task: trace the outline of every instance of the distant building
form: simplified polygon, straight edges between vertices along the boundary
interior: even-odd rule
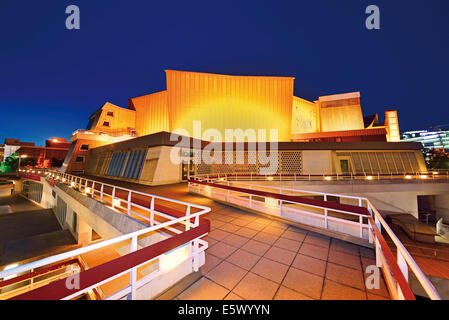
[[[15,151],[21,155],[26,155],[27,158],[36,159],[36,166],[42,168],[61,167],[71,145],[66,139],[60,138],[53,138],[46,141],[45,147],[30,145],[24,145],[20,147]]]
[[[422,130],[418,131],[411,131],[402,133],[402,141],[407,142],[420,142],[423,146],[425,150],[440,149],[445,149],[447,152],[449,149],[449,130],[443,131],[445,130],[439,130],[435,131],[429,130]]]
[[[3,155],[4,159],[5,159],[17,151],[20,147],[25,146],[34,146],[35,144],[31,142],[23,142],[18,139],[5,138],[4,145],[4,151]]]

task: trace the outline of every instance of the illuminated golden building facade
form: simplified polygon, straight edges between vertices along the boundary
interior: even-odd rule
[[[161,132],[175,132],[182,135],[215,142],[245,141],[314,142],[328,142],[399,141],[399,130],[397,112],[393,110],[385,112],[386,120],[383,124],[379,123],[377,114],[369,117],[363,116],[359,92],[322,96],[313,102],[294,96],[294,77],[244,76],[235,76],[193,72],[166,70],[166,90],[129,99],[127,108],[122,108],[107,102],[89,117],[89,123],[86,130],[77,130],[71,139],[73,145],[64,164],[64,168],[81,171],[83,166],[82,157],[86,152],[85,161],[87,157],[86,150],[81,148],[81,144],[86,145],[89,139],[93,140],[89,147],[97,147],[137,137],[141,137]],[[226,129],[240,129],[244,137],[227,136]],[[221,133],[219,138],[206,135],[209,128]],[[271,136],[271,129],[277,130],[277,135]],[[194,128],[194,122],[200,123],[200,128]],[[264,136],[258,135],[260,129],[264,130]],[[74,163],[74,159],[79,159],[78,163]],[[248,135],[252,131],[254,136]]]
[[[112,135],[129,134],[143,136],[163,131],[176,132],[193,137],[211,139],[200,135],[208,129],[217,129],[221,134],[221,141],[228,141],[224,130],[229,129],[253,130],[257,133],[259,129],[266,130],[266,141],[270,141],[270,129],[277,130],[276,141],[363,141],[367,140],[386,141],[398,141],[399,131],[396,111],[387,111],[385,124],[374,123],[365,124],[358,92],[326,96],[322,96],[312,102],[293,95],[294,85],[294,77],[240,76],[234,76],[182,71],[166,70],[166,90],[129,99],[128,108],[123,108],[107,103],[92,115],[87,130],[94,132],[104,132]],[[195,121],[201,121],[201,132],[196,133],[193,126]]]

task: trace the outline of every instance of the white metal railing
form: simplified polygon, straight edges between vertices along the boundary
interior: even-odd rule
[[[406,281],[409,281],[408,272],[408,267],[412,271],[425,291],[431,299],[439,300],[441,298],[433,285],[416,263],[410,254],[388,225],[367,197],[361,197],[295,189],[232,181],[228,181],[225,177],[213,177],[195,176],[195,178],[189,182],[189,190],[207,196],[224,201],[264,212],[270,214],[274,214],[286,218],[286,209],[283,203],[296,203],[292,201],[279,200],[279,204],[275,206],[277,211],[264,210],[261,205],[256,209],[253,204],[257,200],[252,199],[251,192],[255,190],[267,189],[275,192],[281,195],[292,195],[296,196],[313,195],[322,196],[324,201],[327,201],[330,196],[349,201],[355,201],[357,206],[362,207],[366,207],[374,221],[374,225],[368,220],[366,225],[362,222],[365,216],[354,213],[351,214],[359,216],[359,238],[366,238],[368,235],[368,241],[374,244],[376,256],[376,265],[382,268],[392,296],[396,299],[404,299],[403,292],[388,266],[388,260],[385,256],[383,250],[389,250],[389,248],[382,249],[380,242],[375,233],[374,227],[380,232],[383,227],[392,240],[397,249],[397,264]],[[343,219],[328,216],[328,211],[335,211],[350,214],[350,212],[342,210],[329,209],[319,206],[307,205],[300,203],[301,206],[305,206],[311,208],[321,208],[325,210],[321,215],[303,210],[295,210],[298,215],[319,216],[322,218],[322,224],[313,226],[329,229],[329,219],[341,223],[349,223]],[[216,189],[220,189],[220,184],[224,186],[232,186],[245,188],[249,191],[234,191],[222,189],[218,193]],[[233,193],[238,194],[244,194],[249,197],[243,203],[241,196],[232,196]],[[196,181],[209,183],[205,185],[194,182]],[[367,228],[368,232],[366,235],[362,232]],[[357,236],[353,231],[350,235]],[[215,188],[212,184],[218,185]],[[220,194],[224,195],[220,199]],[[265,199],[267,197],[259,196]]]
[[[168,219],[173,218],[168,214],[157,210],[156,205],[156,200],[178,205],[184,207],[187,216],[194,209],[199,210],[199,214],[203,214],[209,212],[210,208],[203,206],[165,197],[120,187],[110,184],[65,173],[51,172],[47,172],[46,176],[62,183],[66,184],[73,188],[77,189],[84,194],[101,202],[109,205],[114,209],[120,210],[129,216],[133,215],[138,217],[149,223],[152,226],[159,223],[155,218],[155,215]],[[148,207],[138,203],[140,200],[144,201],[148,199],[150,206]],[[119,192],[126,194],[126,198],[118,197]],[[142,212],[149,214],[148,216],[142,215]],[[110,193],[106,191],[109,188]],[[139,209],[141,212],[137,212]]]
[[[102,241],[88,246],[52,256],[0,272],[0,279],[27,272],[31,270],[62,261],[99,249],[118,244],[122,242],[131,240],[130,253],[135,252],[138,248],[138,237],[181,223],[185,225],[187,231],[192,227],[199,227],[199,218],[205,211],[198,212],[189,214],[180,218],[172,218],[171,220],[137,231],[111,239]],[[125,274],[130,273],[130,284],[107,298],[105,299],[119,299],[129,295],[131,299],[136,299],[136,290],[164,273],[160,268],[139,280],[137,280],[137,269],[142,266],[160,258],[163,254],[135,266],[96,284],[80,290],[74,290],[74,293],[63,298],[64,300],[76,297]],[[205,233],[187,242],[189,246],[189,255],[182,260],[177,262],[181,263],[189,259],[193,259],[193,270],[197,272],[200,266],[199,256],[208,246],[207,242],[199,239],[208,233]],[[178,234],[184,231],[171,228]],[[192,219],[194,223],[186,223]]]
[[[317,193],[309,191],[253,184],[226,181],[226,186],[242,188],[240,191],[226,190],[216,187],[193,182],[189,183],[189,190],[196,193],[241,206],[254,210],[277,216],[283,217],[288,216],[288,218],[297,222],[313,226],[347,234],[364,239],[369,241],[369,226],[366,220],[366,215],[347,210],[311,204],[283,199],[275,199],[261,196],[264,200],[262,201],[258,200],[256,195],[253,195],[253,191],[266,191],[260,189],[269,189],[271,193],[276,193],[280,195],[293,196],[316,195],[323,196],[325,202],[330,196],[341,197],[355,201],[361,206],[362,197],[344,196],[328,193]],[[222,183],[225,181],[221,180],[217,183]],[[340,216],[336,217],[336,213]]]
[[[281,172],[271,175],[262,175],[252,172],[247,173],[243,172],[239,173],[227,173],[205,174],[196,174],[191,178],[212,179],[222,178],[228,181],[300,181],[350,181],[354,180],[363,181],[389,180],[408,181],[417,181],[424,182],[449,180],[449,170],[440,170],[436,169],[425,172],[399,173],[387,173],[389,174],[374,172],[368,172],[340,174],[322,174],[318,175],[308,174],[301,174]]]
[[[409,268],[414,274],[425,291],[432,300],[441,300],[441,298],[434,286],[422,271],[399,239],[394,233],[378,211],[370,201],[366,198],[367,207],[375,222],[375,226],[370,225],[370,229],[377,227],[380,232],[382,226],[391,239],[396,247],[397,251],[397,263],[406,280],[409,281]],[[375,244],[376,260],[377,267],[381,267],[385,259],[380,244],[377,240]]]

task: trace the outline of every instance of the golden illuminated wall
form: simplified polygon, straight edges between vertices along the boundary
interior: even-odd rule
[[[289,141],[291,132],[291,122],[293,98],[293,86],[294,78],[280,77],[232,76],[189,72],[166,70],[167,86],[168,108],[170,116],[170,131],[180,128],[186,129],[193,135],[192,121],[201,119],[203,131],[210,128],[216,128],[220,130],[224,139],[224,129],[230,128],[251,129],[278,129],[278,140],[283,141]],[[267,140],[269,137],[269,131],[267,131]]]
[[[167,90],[135,98],[129,99],[129,108],[136,110],[136,130],[138,135],[142,136],[162,131],[170,131],[169,122],[169,116],[167,100]]]
[[[119,107],[108,102],[102,107],[96,126],[90,129],[93,131],[114,132],[126,131],[127,128],[135,128],[135,111]],[[109,126],[105,126],[105,122],[109,122]],[[112,112],[112,114],[108,116],[108,112]]]
[[[339,95],[320,97],[318,102],[320,107],[321,127],[321,132],[352,130],[359,130],[364,129],[364,125],[362,112],[360,102],[360,93],[349,93]]]
[[[397,111],[395,110],[387,110],[389,111],[385,111],[385,124],[387,131],[387,141],[390,142],[396,142],[400,141],[400,135],[398,119]]]
[[[317,104],[297,97],[293,97],[292,123],[292,134],[310,133],[319,132],[320,128],[319,121],[319,112]]]

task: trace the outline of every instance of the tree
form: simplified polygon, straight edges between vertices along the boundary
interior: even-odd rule
[[[435,149],[428,151],[426,154],[426,159],[427,165],[429,169],[449,169],[449,153],[447,152],[443,149]]]

